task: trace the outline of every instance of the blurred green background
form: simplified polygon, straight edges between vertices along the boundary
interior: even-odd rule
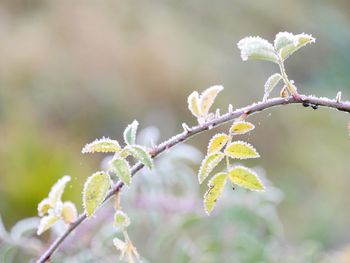
[[[80,204],[80,195],[85,178],[100,167],[101,156],[87,156],[80,153],[83,144],[105,135],[121,141],[123,128],[134,119],[138,119],[143,128],[153,125],[159,128],[161,140],[181,131],[181,123],[196,124],[187,108],[186,98],[194,90],[200,91],[214,84],[221,84],[226,88],[219,96],[215,106],[225,113],[230,102],[236,109],[261,99],[263,95],[263,85],[268,76],[277,71],[277,66],[267,62],[242,62],[236,44],[242,38],[249,35],[258,35],[271,41],[277,32],[309,33],[317,38],[316,44],[303,48],[286,61],[289,77],[295,80],[300,92],[333,98],[340,89],[344,99],[350,100],[350,1],[246,1],[179,1],[44,1],[2,0],[0,7],[0,212],[7,226],[11,226],[20,218],[36,215],[36,205],[48,192],[52,184],[64,174],[70,174],[74,180],[65,197]],[[253,143],[262,155],[261,159],[245,163],[263,167],[267,178],[284,193],[284,199],[277,208],[287,239],[296,243],[308,240],[316,241],[325,251],[340,248],[350,243],[350,200],[349,196],[350,174],[350,142],[346,128],[349,115],[326,109],[313,110],[299,106],[288,106],[266,111],[250,118],[257,127],[247,140]],[[210,133],[195,137],[190,142],[204,152]],[[226,196],[235,199],[235,192]],[[279,96],[276,90],[271,96]]]

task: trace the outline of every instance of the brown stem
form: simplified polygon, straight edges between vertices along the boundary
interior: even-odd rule
[[[322,106],[335,109],[349,113],[350,113],[350,101],[339,101],[311,96],[300,95],[300,98],[295,98],[291,96],[287,98],[274,98],[247,106],[225,114],[201,125],[195,126],[165,141],[152,149],[152,157],[154,158],[166,150],[180,143],[197,134],[234,119],[244,114],[248,116],[272,107],[290,104],[300,104],[309,103],[316,106]],[[87,218],[85,212],[78,217],[78,218],[62,235],[57,238],[37,261],[37,263],[43,263],[49,260],[54,252],[57,250],[62,243],[70,234],[77,227]],[[108,200],[123,188],[123,183],[119,181],[112,188],[109,192],[104,202]],[[132,167],[131,174],[133,175],[143,168],[143,164],[139,163]]]

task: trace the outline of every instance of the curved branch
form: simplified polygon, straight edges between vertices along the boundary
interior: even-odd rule
[[[291,104],[302,104],[306,107],[311,105],[315,110],[318,106],[322,106],[350,113],[350,101],[338,101],[325,98],[317,98],[319,97],[301,95],[299,100],[293,97],[283,98],[274,98],[247,106],[225,114],[201,125],[194,126],[167,140],[150,150],[153,159],[166,150],[186,140],[195,135],[236,118],[244,114],[244,115],[248,116],[272,107]],[[81,224],[87,218],[85,212],[79,216],[79,217],[62,235],[57,238],[40,258],[36,263],[45,263],[59,247],[64,240],[69,236],[71,232]],[[123,183],[119,181],[112,188],[104,201],[104,203],[122,189]],[[144,167],[140,162],[132,167],[131,172],[132,176],[135,174]]]

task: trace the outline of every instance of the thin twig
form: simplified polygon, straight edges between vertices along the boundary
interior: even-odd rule
[[[182,142],[195,135],[241,116],[243,114],[248,116],[272,107],[291,104],[302,104],[305,106],[313,106],[313,108],[317,108],[317,106],[322,106],[350,113],[350,101],[338,101],[325,98],[317,98],[319,97],[301,95],[299,100],[293,97],[285,98],[275,98],[265,101],[253,104],[237,110],[227,113],[204,124],[192,127],[160,144],[150,151],[153,159],[166,150]],[[85,212],[79,216],[79,217],[63,234],[56,239],[42,256],[38,259],[37,263],[45,263],[59,247],[62,243],[70,234],[77,227],[87,218]],[[119,181],[112,188],[109,192],[104,202],[108,201],[113,196],[122,189],[123,183]],[[131,174],[133,175],[144,167],[140,162],[131,168]]]

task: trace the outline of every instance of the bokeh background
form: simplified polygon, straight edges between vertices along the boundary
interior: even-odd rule
[[[181,131],[181,123],[196,124],[187,108],[186,98],[194,90],[200,91],[214,84],[222,84],[226,89],[218,96],[215,106],[225,112],[230,102],[236,109],[261,99],[263,95],[263,85],[268,76],[277,71],[277,66],[267,62],[242,62],[236,44],[242,38],[249,35],[257,35],[272,41],[277,32],[309,33],[318,39],[315,44],[303,48],[288,59],[286,65],[290,78],[295,80],[300,92],[333,98],[341,89],[344,99],[350,100],[350,4],[347,0],[339,1],[250,1],[244,0],[224,1],[133,1],[43,1],[1,0],[0,8],[0,212],[6,226],[10,227],[19,219],[36,215],[36,205],[48,192],[52,184],[64,174],[72,175],[73,182],[64,197],[73,200],[80,206],[80,196],[85,178],[99,168],[103,156],[87,156],[80,153],[83,144],[106,135],[121,141],[123,128],[134,119],[139,120],[141,129],[151,126],[159,128],[160,141]],[[349,196],[350,174],[350,142],[346,127],[350,116],[332,110],[304,108],[300,106],[289,106],[269,110],[249,118],[258,127],[245,139],[253,143],[262,155],[261,159],[245,162],[246,166],[257,167],[280,192],[280,201],[275,206],[287,246],[310,244],[312,253],[321,254],[345,249],[350,243],[350,200]],[[204,189],[197,189],[195,173],[200,157],[196,156],[190,166],[194,170],[187,169],[180,176],[189,178],[187,183],[177,185],[178,189],[170,198],[165,190],[158,194],[158,198],[176,206],[189,192],[195,192],[197,219],[190,222],[195,225],[203,224],[200,233],[210,240],[221,237],[215,229],[235,225],[230,208],[243,204],[250,195],[238,194],[229,190],[223,198],[226,211],[222,220],[219,212],[211,218],[206,218],[200,202]],[[164,223],[164,212],[168,218],[192,218],[193,209],[170,212],[161,205],[148,206],[129,201],[126,193],[123,200],[126,211],[137,209],[138,222],[132,230],[138,250],[152,262],[163,262],[167,257],[141,238],[139,226],[149,234],[156,227]],[[211,134],[207,133],[193,138],[189,143],[204,152]],[[226,242],[215,244],[220,254],[232,249]],[[181,237],[175,225],[169,233],[176,237]],[[253,258],[236,262],[271,262]],[[176,262],[206,262],[180,258]],[[154,242],[161,242],[159,235],[153,235]],[[220,262],[235,262],[223,257]],[[176,246],[171,255],[176,258]],[[152,213],[153,221],[146,223]],[[175,172],[165,178],[177,176]],[[279,96],[276,90],[271,96]],[[252,226],[247,232],[255,232]]]

